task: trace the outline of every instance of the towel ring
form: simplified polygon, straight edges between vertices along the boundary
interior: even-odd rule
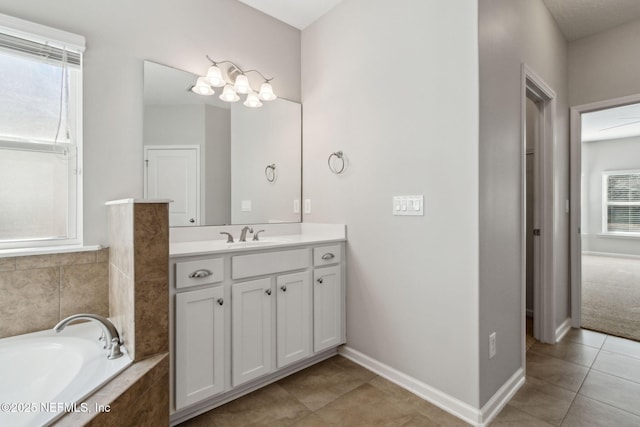
[[[276,171],[276,166],[275,164],[271,164],[266,166],[265,171],[265,175],[268,182],[274,182],[276,178],[276,174],[275,169]]]
[[[328,166],[331,171],[335,174],[341,174],[343,173],[345,168],[345,164],[344,155],[342,151],[338,151],[330,154],[328,158]],[[339,160],[340,160],[341,164],[339,168],[334,167],[332,163],[332,158],[335,157]]]

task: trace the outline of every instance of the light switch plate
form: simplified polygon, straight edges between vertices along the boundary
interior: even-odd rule
[[[310,214],[311,212],[311,199],[305,199],[304,202],[304,213],[306,214]]]
[[[241,205],[241,211],[244,212],[249,212],[253,209],[252,208],[251,200],[242,200]]]
[[[293,213],[299,214],[300,212],[300,200],[298,199],[294,199],[293,204]]]
[[[406,216],[424,216],[424,208],[423,195],[408,195],[406,196],[393,196],[393,215]]]

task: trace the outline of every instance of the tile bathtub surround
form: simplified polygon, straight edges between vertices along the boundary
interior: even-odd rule
[[[108,248],[95,251],[89,251],[44,255],[22,256],[0,258],[0,334],[0,338],[28,333],[51,328],[60,320],[72,314],[87,312],[109,316],[108,297]]]
[[[127,200],[108,205],[110,253],[110,269],[111,283],[109,290],[110,316],[120,331],[131,355],[136,361],[159,353],[168,352],[168,272],[169,248],[168,204],[164,202],[154,203],[146,201]]]

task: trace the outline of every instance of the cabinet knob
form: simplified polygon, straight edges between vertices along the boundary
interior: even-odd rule
[[[281,290],[284,292],[286,292],[287,288],[286,285],[282,285],[284,286],[281,286]]]
[[[266,289],[265,293],[268,295],[271,295],[272,293],[272,292],[270,288]]]
[[[201,269],[196,271],[195,271],[188,275],[189,278],[201,278],[209,276],[213,274],[212,271],[205,269]]]
[[[217,301],[217,303],[221,306],[222,306],[224,302],[223,299],[224,298],[219,298]]]
[[[193,218],[192,218],[188,221],[191,223],[195,223],[195,219]]]
[[[317,281],[318,283],[322,284],[323,282],[323,278],[318,278]]]

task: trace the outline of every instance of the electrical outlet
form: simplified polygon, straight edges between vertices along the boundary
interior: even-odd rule
[[[496,332],[494,332],[490,334],[489,339],[489,359],[493,358],[496,354]]]
[[[311,214],[311,199],[305,199],[304,202],[304,213],[307,214]]]
[[[298,199],[294,199],[293,204],[293,213],[297,213],[296,214],[300,213],[300,200]]]

